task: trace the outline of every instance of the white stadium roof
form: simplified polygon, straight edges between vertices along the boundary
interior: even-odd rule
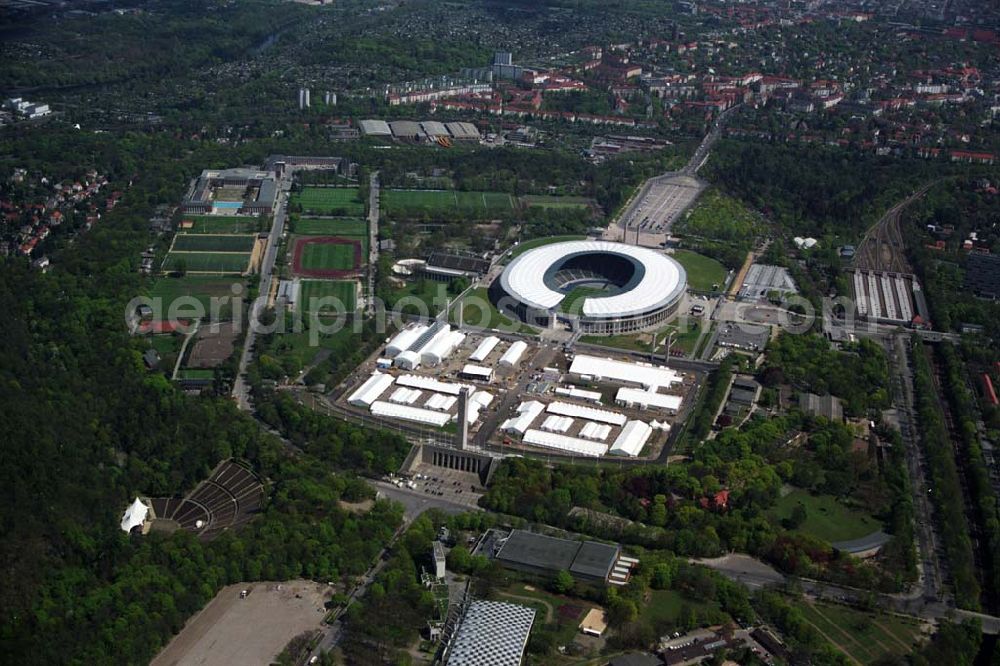
[[[591,240],[552,243],[530,250],[515,258],[501,274],[501,284],[506,293],[530,307],[540,310],[554,310],[567,295],[547,284],[547,276],[555,272],[564,261],[574,255],[591,254],[613,254],[630,260],[636,268],[636,276],[627,289],[615,295],[585,298],[581,312],[584,316],[606,318],[636,315],[651,311],[676,301],[686,287],[686,272],[677,261],[658,251],[614,242]]]
[[[636,363],[579,354],[574,357],[569,370],[571,374],[587,376],[597,379],[614,380],[629,384],[637,384],[647,388],[660,387],[669,387],[682,381],[681,375],[670,368],[643,363]]]
[[[609,453],[614,454],[621,454],[633,457],[638,456],[652,432],[652,428],[644,422],[636,420],[628,422],[615,440],[610,449]]]
[[[608,451],[608,445],[583,439],[535,429],[528,429],[523,436],[523,443],[546,448],[551,448],[574,454],[595,457],[604,456]]]

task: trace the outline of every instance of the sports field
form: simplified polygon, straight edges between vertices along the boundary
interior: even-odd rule
[[[171,251],[223,252],[251,252],[257,236],[251,235],[221,235],[199,234],[182,234],[176,236]]]
[[[390,216],[406,216],[439,215],[453,217],[461,215],[479,219],[489,217],[502,216],[515,210],[515,198],[508,194],[497,192],[467,192],[448,190],[387,190],[381,194],[381,204],[385,213]]]
[[[194,223],[193,227],[186,229],[180,229],[181,233],[194,234],[251,234],[267,230],[270,225],[270,219],[266,217],[263,221],[256,217],[239,216],[183,215],[182,220],[189,220]]]
[[[605,289],[595,287],[581,286],[573,289],[563,300],[559,305],[559,309],[563,312],[571,314],[580,314],[586,299],[592,297],[603,297],[610,296],[612,293]]]
[[[300,277],[334,279],[352,277],[364,266],[365,244],[362,239],[338,237],[300,236],[293,241],[293,249],[292,266],[293,274]]]
[[[238,278],[210,276],[187,275],[183,277],[163,277],[157,280],[150,291],[150,297],[161,301],[163,310],[162,317],[166,316],[171,304],[182,297],[192,297],[199,300],[208,312],[211,298],[226,299],[234,295],[234,290],[239,294],[236,298],[242,298],[245,292],[243,280]]]
[[[352,312],[357,308],[356,297],[356,282],[343,280],[303,280],[301,285],[300,308],[304,313],[333,314],[338,314],[342,312]],[[331,301],[327,303],[319,303],[320,299],[327,299]]]
[[[246,271],[249,264],[251,253],[189,252],[170,252],[163,265],[164,272],[179,271],[183,268],[187,272],[233,273],[242,273]]]
[[[188,620],[184,627],[157,656],[151,663],[155,666],[173,666],[177,664],[199,664],[203,666],[219,666],[231,664],[273,664],[278,654],[292,638],[306,631],[319,631],[324,614],[324,603],[330,595],[325,585],[303,580],[278,583],[262,582],[234,584],[224,588],[198,613]],[[249,590],[248,597],[241,599],[240,594],[243,589]]]
[[[526,195],[519,198],[523,205],[530,207],[573,209],[586,208],[590,206],[594,201],[585,197],[567,196],[532,195]]]
[[[304,187],[301,191],[294,194],[292,202],[300,205],[304,211],[311,211],[316,213],[352,215],[365,215],[365,202],[361,199],[359,190],[355,188],[309,187]]]
[[[338,218],[334,219],[298,219],[294,225],[294,233],[304,235],[354,236],[362,237],[368,234],[367,220],[359,218]]]

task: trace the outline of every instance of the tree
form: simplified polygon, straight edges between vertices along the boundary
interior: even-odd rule
[[[575,582],[571,574],[565,570],[560,570],[553,579],[553,590],[560,594],[567,594],[571,592],[574,586]]]

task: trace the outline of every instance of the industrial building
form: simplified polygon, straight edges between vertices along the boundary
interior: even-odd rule
[[[491,552],[484,553],[509,568],[547,578],[563,570],[567,571],[580,583],[602,585],[608,582],[621,557],[621,547],[617,544],[609,544],[592,541],[579,541],[554,537],[516,529],[504,538],[499,538],[491,543]]]
[[[781,297],[799,292],[787,269],[783,267],[763,264],[752,264],[739,291],[739,299],[749,301],[767,300],[773,293]]]
[[[535,610],[528,607],[510,603],[482,600],[476,600],[469,605],[461,619],[453,639],[446,649],[444,663],[448,666],[517,666],[521,664],[535,615]]]
[[[551,243],[528,251],[513,259],[490,288],[491,299],[503,311],[509,311],[529,325],[551,328],[561,326],[592,335],[611,335],[646,330],[660,325],[674,316],[687,287],[686,272],[676,260],[658,251],[615,242],[587,240]],[[568,303],[568,297],[581,288],[603,291],[607,294],[583,297],[581,302]]]
[[[384,137],[392,137],[392,132],[388,123],[382,120],[369,119],[359,121],[361,133],[365,136]]]
[[[853,282],[857,315],[863,318],[887,323],[911,325],[922,320],[926,322],[929,318],[926,304],[917,282],[912,275],[856,270],[853,274]]]

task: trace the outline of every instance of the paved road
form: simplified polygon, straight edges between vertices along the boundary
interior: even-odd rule
[[[288,194],[291,184],[292,175],[289,170],[279,182],[278,193],[272,227],[268,237],[267,248],[261,264],[258,296],[251,306],[248,318],[248,326],[232,394],[241,410],[251,411],[250,389],[246,379],[246,371],[252,357],[259,318],[265,307],[271,287],[272,273],[286,219]]]

